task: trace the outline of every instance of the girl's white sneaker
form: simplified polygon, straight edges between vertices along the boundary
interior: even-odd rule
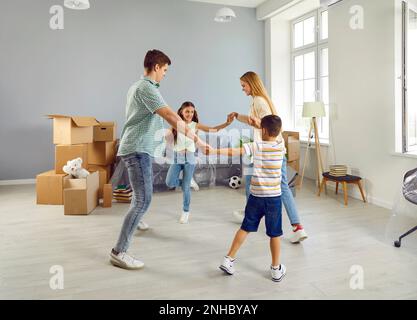
[[[187,224],[189,219],[189,212],[186,212],[184,210],[180,218],[179,223],[183,224]]]
[[[190,185],[193,190],[198,191],[199,191],[199,187],[195,180],[194,181],[194,177],[193,179],[192,177]]]

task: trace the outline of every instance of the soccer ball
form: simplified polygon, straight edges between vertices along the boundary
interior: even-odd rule
[[[237,189],[241,186],[242,182],[241,183],[241,178],[237,176],[232,176],[229,180],[229,186],[233,189]]]

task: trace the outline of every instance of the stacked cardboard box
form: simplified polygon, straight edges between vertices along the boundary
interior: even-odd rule
[[[88,158],[87,160],[88,164],[88,170],[93,171],[99,171],[100,178],[99,189],[99,197],[103,199],[103,191],[104,185],[108,183],[112,173],[112,167],[115,161],[116,135],[116,124],[113,122],[100,122],[99,125],[94,127],[93,138],[93,142],[88,143],[88,152],[87,150]]]
[[[48,118],[53,119],[53,142],[55,145],[55,169],[44,173],[37,175],[37,204],[56,204],[60,205],[64,204],[64,210],[65,214],[88,214],[98,205],[98,199],[103,195],[103,186],[109,181],[115,156],[116,134],[116,128],[115,123],[111,122],[100,123],[94,117],[77,117],[61,115],[49,115]],[[63,172],[63,167],[68,161],[80,157],[83,161],[83,167],[91,172],[90,176],[86,179],[73,179]]]

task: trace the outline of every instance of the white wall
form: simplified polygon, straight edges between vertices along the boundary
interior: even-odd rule
[[[268,86],[273,101],[279,114],[283,121],[284,130],[291,129],[293,121],[292,113],[290,112],[291,98],[291,66],[289,62],[291,59],[290,49],[291,43],[291,29],[289,21],[276,16],[275,18],[269,19],[265,24],[266,29],[265,33],[268,37],[265,42],[269,44],[269,48],[265,50],[270,54],[265,64],[267,68],[266,74]]]
[[[357,174],[363,177],[368,200],[378,205],[391,208],[400,191],[401,182],[405,172],[417,166],[417,158],[409,158],[395,155],[395,112],[398,101],[398,72],[401,59],[398,44],[400,34],[395,34],[401,19],[401,12],[396,6],[401,0],[345,0],[329,9],[329,61],[330,83],[330,134],[331,138],[330,145],[321,147],[325,169],[331,164],[346,164],[351,168],[352,174]],[[289,46],[286,38],[290,33],[289,25],[285,23],[285,11],[265,25],[271,35],[266,38],[271,61],[265,63],[271,68],[270,86],[274,100],[277,104],[279,112],[289,114],[291,103],[291,90],[284,82],[290,83],[288,72],[290,65]],[[353,30],[350,26],[351,15],[350,10],[353,5],[361,5],[364,10],[364,30]],[[317,169],[315,150],[311,149],[307,163],[305,177],[315,179]],[[349,190],[350,195],[359,199],[360,195],[356,187]],[[301,148],[301,164],[304,163],[305,146]]]
[[[222,6],[182,0],[107,0],[91,1],[91,9],[83,11],[64,9],[64,30],[53,31],[49,27],[49,8],[64,1],[1,0],[0,19],[0,144],[1,148],[0,165],[0,180],[24,179],[33,178],[37,173],[51,169],[54,163],[54,147],[52,143],[52,121],[45,119],[45,114],[57,113],[77,115],[91,115],[102,121],[113,120],[117,122],[119,134],[125,121],[126,93],[130,85],[143,74],[143,58],[147,50],[157,48],[167,53],[173,61],[165,81],[161,85],[161,91],[168,104],[176,110],[183,101],[190,100],[196,104],[201,121],[208,125],[216,125],[225,121],[229,111],[247,112],[251,100],[241,92],[239,77],[249,70],[257,71],[263,78],[264,62],[264,22],[256,20],[256,9],[233,7],[238,17],[228,24],[214,23],[215,12]],[[233,126],[238,129],[241,125],[236,121]]]
[[[329,158],[348,165],[365,179],[367,193],[370,201],[386,207],[391,207],[400,187],[403,175],[408,170],[417,167],[417,159],[394,156],[395,144],[395,83],[396,79],[395,66],[396,59],[395,54],[395,0],[346,0],[330,8],[329,13],[329,51],[330,85],[332,142],[334,149],[329,147],[328,154]],[[349,11],[353,5],[361,5],[364,9],[364,30],[354,30],[350,28],[349,22],[351,18]],[[358,197],[356,190],[351,191]]]

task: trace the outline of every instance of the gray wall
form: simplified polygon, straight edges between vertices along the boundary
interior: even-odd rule
[[[238,18],[229,24],[218,24],[213,21],[214,13],[222,6],[176,0],[90,0],[92,7],[85,11],[65,10],[65,30],[52,31],[49,27],[49,6],[64,3],[60,0],[0,0],[2,8],[0,12],[0,145],[0,180],[23,179],[33,178],[37,173],[53,168],[54,158],[54,147],[52,143],[52,122],[43,116],[50,113],[94,116],[99,120],[113,120],[117,122],[119,134],[124,121],[125,98],[128,87],[141,76],[144,55],[148,49],[157,48],[167,53],[174,62],[160,90],[168,103],[176,110],[184,100],[195,101],[200,115],[201,122],[211,125],[224,121],[227,113],[233,111],[246,112],[250,101],[241,91],[239,78],[245,71],[252,70],[264,76],[264,32],[263,23],[256,20],[255,9],[233,7]]]

